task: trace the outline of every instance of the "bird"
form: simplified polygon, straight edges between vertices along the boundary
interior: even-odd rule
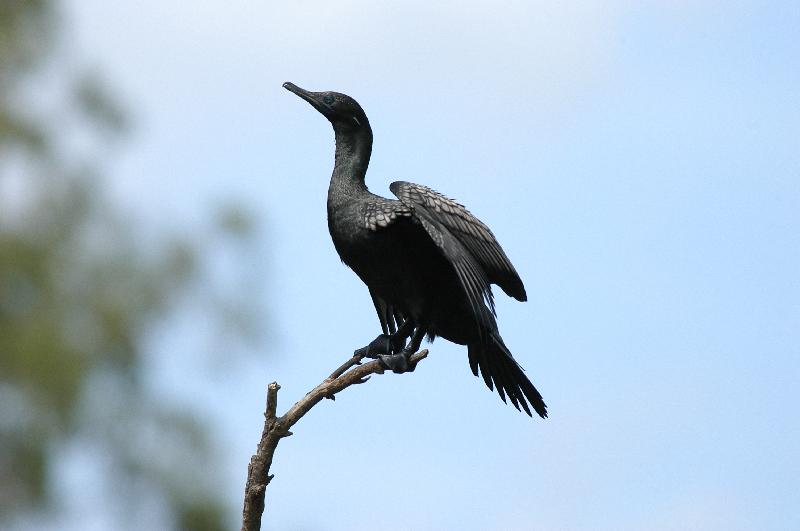
[[[492,290],[493,284],[518,301],[527,301],[527,296],[522,280],[489,228],[461,204],[425,186],[403,181],[392,182],[390,189],[397,199],[387,198],[371,193],[364,182],[372,151],[373,133],[364,110],[353,97],[334,91],[312,92],[286,81],[283,87],[306,101],[332,124],[335,136],[334,167],[328,188],[327,205],[328,228],[339,258],[367,285],[383,332],[367,345],[355,351],[354,355],[376,359],[387,369],[400,373],[415,370],[409,358],[418,350],[425,335],[431,342],[436,336],[467,347],[469,365],[473,374],[482,377],[487,387],[496,390],[503,402],[508,398],[515,408],[532,417],[531,408],[542,418],[547,418],[547,407],[542,397],[504,343],[499,333]]]

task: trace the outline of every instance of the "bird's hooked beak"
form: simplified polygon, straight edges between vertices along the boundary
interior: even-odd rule
[[[281,86],[303,99],[313,106],[314,108],[328,118],[332,114],[333,110],[331,107],[322,102],[319,93],[311,92],[301,88],[290,82],[286,82]]]

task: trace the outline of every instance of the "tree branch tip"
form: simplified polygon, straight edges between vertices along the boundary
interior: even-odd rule
[[[426,358],[428,356],[429,350],[427,349],[423,349],[410,357],[410,361],[419,361]]]
[[[274,381],[268,385],[267,400],[266,407],[265,416],[268,422],[276,418],[277,406],[277,397],[280,386],[277,382]]]

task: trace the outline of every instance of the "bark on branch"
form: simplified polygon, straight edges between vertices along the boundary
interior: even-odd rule
[[[335,400],[335,395],[352,385],[365,383],[374,374],[383,374],[384,368],[377,359],[361,365],[362,356],[353,356],[329,376],[297,402],[283,416],[277,417],[277,397],[280,387],[277,382],[272,382],[268,386],[264,428],[256,452],[251,458],[248,469],[244,500],[242,531],[260,531],[261,521],[265,505],[265,496],[266,488],[274,476],[269,473],[276,447],[281,439],[292,435],[290,428],[324,398]],[[428,350],[424,349],[409,357],[409,363],[412,367],[427,356]]]

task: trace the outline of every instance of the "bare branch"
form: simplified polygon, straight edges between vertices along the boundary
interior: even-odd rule
[[[378,359],[361,365],[362,356],[353,356],[338,368],[328,377],[297,402],[282,417],[276,417],[278,392],[280,385],[273,381],[268,387],[264,429],[256,452],[251,458],[249,465],[244,500],[242,531],[259,531],[261,527],[261,520],[264,509],[266,488],[274,476],[269,474],[275,450],[280,440],[293,434],[288,430],[316,405],[325,398],[334,399],[336,394],[353,385],[364,383],[374,374],[382,374],[385,370]],[[409,365],[413,367],[428,355],[428,350],[424,349],[412,355],[409,359]]]

